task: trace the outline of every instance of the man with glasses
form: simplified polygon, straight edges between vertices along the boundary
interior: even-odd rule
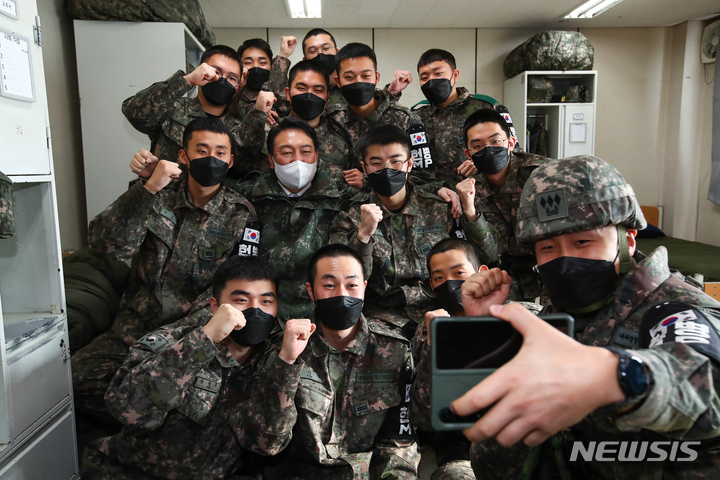
[[[199,67],[187,74],[180,69],[167,80],[156,83],[125,100],[122,105],[122,111],[130,123],[139,131],[148,135],[151,141],[150,150],[142,150],[132,158],[131,169],[136,173],[142,172],[148,164],[162,160],[176,161],[181,148],[184,129],[193,119],[211,116],[220,118],[230,130],[237,145],[243,147],[262,148],[265,138],[264,127],[268,112],[272,106],[272,92],[266,92],[259,96],[254,108],[247,114],[242,122],[226,114],[226,107],[236,95],[243,83],[243,70],[238,54],[231,48],[224,45],[215,45],[204,52]],[[197,97],[184,97],[193,87],[197,87]],[[238,161],[230,172],[231,177],[242,161]]]
[[[477,170],[476,174],[458,183],[456,187],[465,215],[465,224],[471,225],[478,220],[489,221],[497,232],[500,252],[501,267],[508,272],[513,280],[510,299],[533,301],[540,293],[537,274],[531,270],[535,263],[534,256],[530,251],[518,244],[515,234],[517,207],[523,187],[534,169],[551,160],[537,155],[514,151],[516,140],[511,136],[506,122],[500,114],[490,109],[481,109],[471,114],[466,120],[464,126],[465,155]]]
[[[442,239],[447,238],[454,224],[449,205],[438,196],[418,188],[408,179],[413,163],[409,136],[403,129],[392,125],[381,125],[370,130],[361,140],[359,146],[363,159],[361,166],[372,189],[370,193],[362,192],[351,199],[352,205],[340,212],[330,234],[331,242],[348,244],[363,257],[367,274],[366,314],[386,321],[401,327],[408,338],[412,336],[418,322],[423,321],[425,312],[432,309],[433,298],[428,294],[430,289],[422,284],[428,277],[426,257],[432,246]],[[497,263],[497,245],[494,228],[480,215],[468,229],[463,225],[469,240],[477,247],[482,263]]]

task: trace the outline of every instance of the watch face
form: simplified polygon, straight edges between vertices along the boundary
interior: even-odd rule
[[[628,387],[632,390],[632,394],[636,396],[643,395],[647,389],[647,380],[645,370],[641,360],[633,356],[627,359],[627,363],[624,376],[626,377]]]

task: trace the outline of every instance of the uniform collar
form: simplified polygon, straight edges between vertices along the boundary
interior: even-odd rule
[[[356,335],[345,351],[358,356],[364,355],[366,351],[370,334],[366,318],[363,313],[357,325],[358,326]],[[327,342],[322,333],[319,322],[316,320],[318,327],[317,335],[311,336],[310,341],[312,353],[314,357],[320,357],[337,351]]]

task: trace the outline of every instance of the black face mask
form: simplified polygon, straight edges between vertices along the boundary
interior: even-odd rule
[[[617,286],[618,276],[615,270],[614,262],[604,260],[588,259],[573,257],[559,257],[538,267],[539,274],[554,306],[567,310],[582,310],[609,296]]]
[[[253,307],[243,310],[242,312],[246,320],[246,325],[242,329],[231,331],[230,336],[237,344],[244,346],[252,346],[261,343],[267,339],[275,325],[276,317],[269,314],[258,308]]]
[[[431,79],[421,86],[421,91],[430,103],[437,105],[445,101],[451,94],[453,90],[453,87],[449,79],[443,78],[438,79]]]
[[[464,312],[462,301],[462,295],[461,286],[464,282],[464,280],[447,280],[442,284],[435,288],[434,291],[441,309],[442,308],[452,315]]]
[[[375,91],[375,83],[359,82],[341,86],[341,92],[348,104],[355,106],[363,106],[369,103],[373,99]]]
[[[192,178],[201,185],[207,187],[215,186],[224,180],[228,170],[229,164],[213,156],[209,156],[190,160],[189,173]]]
[[[406,184],[406,172],[397,170],[390,168],[385,168],[377,172],[370,173],[367,175],[369,186],[378,194],[386,197],[390,197],[399,192]]]
[[[219,80],[205,84],[201,88],[204,97],[212,104],[216,106],[223,106],[229,104],[236,92],[236,89],[230,84],[226,78],[220,78]]]
[[[472,155],[472,160],[479,173],[489,175],[493,175],[501,172],[507,165],[509,161],[509,155],[507,147],[499,147],[485,147]]]
[[[264,83],[267,82],[270,76],[270,71],[266,69],[259,67],[253,67],[248,70],[247,82],[246,84],[249,89],[255,91],[260,91]]]
[[[326,101],[314,94],[308,92],[300,94],[291,97],[291,108],[299,117],[307,121],[313,120],[322,114],[325,107]]]
[[[324,54],[320,53],[317,56],[310,60],[316,63],[320,64],[327,74],[329,76],[331,76],[335,69],[335,55]]]
[[[363,303],[363,299],[346,296],[337,296],[315,301],[315,318],[319,320],[324,326],[334,330],[344,330],[352,327],[357,324],[362,313]]]

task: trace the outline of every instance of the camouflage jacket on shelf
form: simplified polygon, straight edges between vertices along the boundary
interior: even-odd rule
[[[429,286],[424,283],[429,277],[426,264],[426,257],[433,245],[445,238],[449,238],[449,233],[454,224],[449,204],[436,195],[425,191],[408,182],[408,200],[400,212],[389,211],[374,192],[361,192],[350,200],[349,207],[340,212],[330,234],[330,242],[348,244],[363,257],[366,275],[368,281],[366,293],[366,313],[403,326],[410,319],[420,322],[434,299],[429,293]],[[483,263],[497,262],[497,242],[494,229],[481,215],[473,222],[464,222],[462,226],[470,241],[477,247]],[[361,242],[356,235],[361,222],[361,204],[374,203],[382,209],[383,218],[367,245]]]
[[[292,437],[291,450],[286,468],[279,473],[279,478],[290,478],[294,473],[302,478],[345,480],[368,480],[372,478],[416,479],[419,456],[416,443],[411,439],[386,436],[386,421],[394,410],[406,400],[405,375],[413,368],[409,343],[391,326],[362,316],[358,324],[357,335],[344,351],[337,351],[325,340],[320,326],[311,337],[306,348],[293,365],[287,364],[277,356],[269,362],[259,377],[260,387],[253,392],[250,410],[241,436],[244,447],[265,454],[276,454]]]
[[[89,223],[88,244],[100,250],[113,259],[123,261],[132,259],[129,283],[124,295],[125,302],[111,329],[130,345],[146,333],[184,317],[193,309],[207,305],[209,301],[213,275],[217,267],[229,257],[236,242],[241,239],[246,223],[256,220],[255,210],[248,200],[223,185],[215,197],[202,207],[196,207],[189,198],[186,179],[180,179],[176,188],[167,187],[154,195],[147,191],[142,182],[135,183],[112,204]]]
[[[278,182],[273,170],[264,173],[252,182],[239,183],[236,188],[251,201],[257,211],[259,221],[261,225],[260,256],[267,259],[281,275],[278,291],[279,316],[283,318],[308,318],[314,307],[305,290],[308,264],[313,253],[328,243],[329,229],[335,217],[340,210],[342,200],[348,195],[357,190],[349,187],[339,178],[331,173],[324,163],[320,162],[315,176],[309,189],[298,197],[289,197]]]
[[[243,450],[237,438],[239,424],[249,405],[251,391],[268,355],[269,342],[254,347],[250,356],[241,366],[223,343],[213,344],[201,328],[212,318],[209,309],[203,309],[180,321],[147,334],[131,347],[129,355],[113,379],[105,397],[108,409],[123,426],[121,433],[96,440],[89,456],[90,464],[101,453],[110,458],[112,462],[98,462],[104,478],[113,478],[125,470],[138,471],[161,478],[192,479],[209,479],[226,478],[231,472],[248,470],[254,454]]]
[[[720,452],[717,447],[720,429],[720,380],[717,361],[685,343],[669,342],[643,349],[638,348],[643,316],[668,302],[681,302],[688,310],[701,313],[708,320],[709,328],[720,333],[720,303],[671,274],[668,267],[666,248],[660,247],[647,257],[637,252],[635,257],[638,262],[622,279],[604,307],[590,318],[576,317],[576,339],[587,345],[620,347],[641,358],[650,370],[654,383],[648,395],[638,408],[624,414],[616,413],[611,409],[599,409],[576,425],[545,442],[539,449],[555,450],[554,454],[542,455],[523,446],[506,450],[491,441],[473,445],[472,456],[479,469],[502,468],[501,477],[508,478],[513,473],[506,470],[511,463],[517,474],[522,464],[510,462],[504,455],[508,453],[515,457],[564,459],[565,464],[539,462],[534,468],[567,470],[573,478],[593,478],[634,480],[656,478],[689,479],[711,478],[720,466]],[[589,442],[624,441],[636,442],[667,441],[671,440],[698,441],[692,448],[698,452],[697,460],[685,462],[659,461],[598,462],[568,461],[574,442],[579,440],[587,447]],[[656,318],[658,327],[672,318]],[[717,353],[720,342],[710,341]],[[678,458],[687,457],[686,453],[678,453]],[[552,307],[542,313],[553,313]],[[648,453],[653,458],[659,455]]]
[[[458,98],[444,108],[431,104],[413,111],[421,118],[426,128],[427,137],[433,161],[433,169],[436,180],[442,181],[451,187],[465,178],[457,174],[457,168],[467,159],[464,154],[465,148],[465,142],[463,132],[465,121],[470,114],[481,109],[493,109],[492,105],[485,101],[474,98],[465,87],[457,88]]]
[[[183,96],[193,88],[184,79],[185,72],[179,70],[166,81],[158,82],[130,97],[123,102],[122,111],[129,122],[139,131],[148,135],[151,141],[150,151],[158,158],[178,162],[178,152],[182,147],[182,140],[185,127],[194,119],[208,117],[197,98]],[[265,124],[267,116],[262,112],[253,108],[243,113],[242,121],[227,114],[220,118],[230,130],[240,153],[244,149],[261,149],[265,141]],[[234,162],[238,163],[239,157]]]

